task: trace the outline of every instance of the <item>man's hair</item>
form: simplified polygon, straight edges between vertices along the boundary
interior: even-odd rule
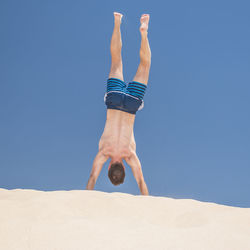
[[[120,162],[116,162],[112,164],[111,164],[110,168],[108,172],[108,174],[109,178],[113,185],[119,185],[123,183],[124,182],[125,174],[124,168],[122,163]]]

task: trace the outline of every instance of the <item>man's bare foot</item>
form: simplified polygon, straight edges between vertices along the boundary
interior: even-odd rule
[[[141,17],[140,21],[141,21],[140,31],[143,35],[143,33],[147,33],[149,20],[150,17],[149,14],[143,14]]]
[[[120,13],[116,12],[114,12],[114,20],[115,24],[120,24],[121,22],[122,16],[124,16]]]

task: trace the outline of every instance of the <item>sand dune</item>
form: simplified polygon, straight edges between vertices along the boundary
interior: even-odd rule
[[[99,191],[76,190],[70,191],[55,191],[49,192],[17,189],[13,190],[0,189],[0,250],[22,250],[26,249],[37,250],[85,250],[99,249],[118,250],[122,249],[183,250],[232,250],[250,250],[250,208],[238,208],[186,199],[176,199],[161,197],[134,195],[122,193],[107,193]]]

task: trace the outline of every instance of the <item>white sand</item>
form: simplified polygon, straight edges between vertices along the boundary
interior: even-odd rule
[[[97,249],[120,250],[124,249],[181,250],[233,250],[250,250],[250,208],[238,208],[186,199],[175,199],[160,197],[133,195],[121,193],[107,193],[99,191],[76,190],[70,191],[57,191],[49,192],[17,189],[13,190],[0,189],[0,250],[27,250],[88,250]]]

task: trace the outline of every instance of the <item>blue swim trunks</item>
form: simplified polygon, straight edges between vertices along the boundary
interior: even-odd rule
[[[106,92],[104,97],[104,101],[107,107],[107,109],[114,109],[119,110],[133,114],[136,114],[137,111],[142,109],[144,107],[144,103],[143,99],[147,86],[145,84],[133,81],[128,84],[128,87],[125,82],[117,78],[108,78],[107,83],[107,92]]]

